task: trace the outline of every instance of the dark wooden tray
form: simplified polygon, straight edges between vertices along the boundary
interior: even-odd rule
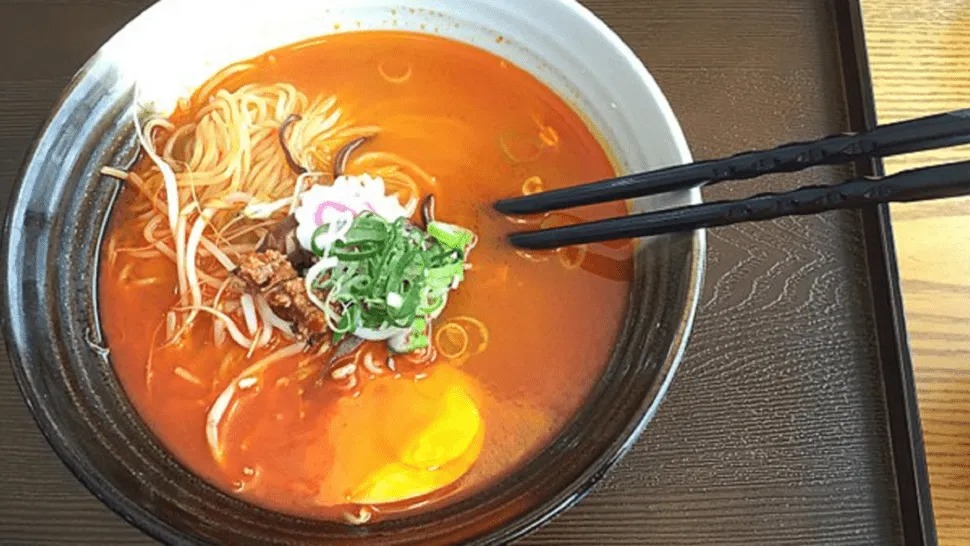
[[[888,211],[877,208],[711,230],[707,281],[688,355],[660,412],[635,449],[588,498],[524,542],[532,544],[935,544],[919,420],[902,316]],[[791,140],[802,140],[872,125],[874,117],[858,4],[847,0],[585,0],[585,4],[605,20],[634,48],[660,83],[682,123],[696,158],[707,158]],[[0,193],[4,203],[30,141],[73,72],[117,29],[151,2],[147,0],[0,0]],[[149,540],[105,508],[75,480],[48,447],[27,412],[7,365],[0,369],[0,544],[138,544]],[[874,163],[774,177],[713,189],[708,198],[731,198],[808,183],[831,183],[856,174],[877,174],[882,166]]]

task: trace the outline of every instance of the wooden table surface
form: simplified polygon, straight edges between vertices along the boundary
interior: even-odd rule
[[[858,222],[850,212],[816,218],[786,219],[769,224],[730,227],[712,235],[707,288],[688,356],[662,410],[636,448],[594,494],[531,540],[533,544],[888,544],[898,535],[885,485],[892,483],[890,462],[879,449],[885,442],[883,406],[869,331]],[[737,150],[815,136],[842,126],[839,114],[830,108],[839,87],[820,83],[834,71],[835,54],[819,44],[832,44],[823,1],[723,0],[714,8],[709,0],[654,1],[648,9],[641,0],[583,0],[634,45],[671,97],[698,157],[717,157]],[[970,542],[970,442],[960,442],[961,429],[970,429],[970,325],[970,255],[958,252],[970,225],[970,201],[896,208],[896,229],[921,393],[941,543]],[[150,0],[0,0],[0,122],[0,181],[12,181],[34,133],[72,71],[103,41]],[[40,436],[11,380],[6,354],[0,355],[0,544],[134,544],[148,541],[98,502],[71,477]],[[961,69],[970,64],[970,0],[864,0],[882,122],[957,106],[970,86]],[[846,173],[824,169],[798,181],[829,184]],[[744,340],[762,335],[775,350],[754,355]],[[889,163],[891,169],[955,156],[937,154]],[[827,346],[808,334],[814,327],[828,337]],[[724,336],[723,317],[733,319],[733,335]],[[726,188],[714,197],[739,197]],[[776,189],[783,179],[754,190]]]
[[[955,199],[937,202],[899,205],[892,208],[907,319],[913,353],[940,544],[970,544],[970,199]],[[863,7],[879,120],[889,122],[939,111],[970,107],[970,0],[863,0]],[[970,157],[970,148],[963,147],[891,159],[885,163],[890,172]]]

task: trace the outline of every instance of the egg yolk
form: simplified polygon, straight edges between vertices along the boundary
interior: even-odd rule
[[[484,436],[483,422],[476,402],[478,390],[471,376],[446,365],[437,365],[425,378],[418,380],[388,376],[379,377],[367,383],[357,397],[345,397],[337,402],[335,412],[329,415],[326,437],[327,452],[333,463],[323,477],[317,502],[324,505],[355,504],[379,505],[399,502],[423,496],[455,482],[471,468],[480,454]]]

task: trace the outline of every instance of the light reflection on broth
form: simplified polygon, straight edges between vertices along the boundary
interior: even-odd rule
[[[103,320],[115,369],[137,410],[166,447],[195,472],[227,492],[266,507],[300,515],[362,524],[460,499],[514,471],[550,442],[576,411],[606,363],[624,312],[633,265],[633,245],[612,243],[528,254],[514,251],[504,241],[509,231],[551,223],[560,224],[625,214],[625,206],[614,203],[582,208],[581,212],[512,220],[491,211],[491,203],[502,197],[606,178],[615,174],[603,150],[578,115],[534,77],[481,50],[440,38],[393,32],[357,32],[287,47],[220,71],[169,117],[150,121],[144,128],[161,160],[173,170],[170,179],[147,157],[130,173],[106,171],[127,180],[106,241],[100,286]],[[274,231],[311,199],[316,187],[333,185],[338,151],[361,138],[363,144],[346,154],[346,175],[364,188],[378,176],[391,200],[375,207],[401,211],[416,225],[424,224],[418,203],[433,193],[437,220],[470,229],[477,238],[454,252],[441,245],[464,231],[434,235],[443,255],[463,257],[470,266],[431,313],[427,344],[420,341],[422,315],[414,318],[405,351],[380,338],[347,344],[333,335],[345,316],[355,337],[365,331],[343,304],[326,310],[339,287],[337,267],[323,264],[330,250],[278,254],[297,278],[259,283],[257,264],[277,275],[283,266],[251,263],[268,243],[300,246],[300,231]],[[370,238],[355,246],[331,246],[370,264]],[[352,229],[363,229],[365,219],[390,227],[378,214],[354,213]],[[387,292],[387,316],[404,305],[399,294]],[[340,223],[320,220],[311,241]],[[373,301],[357,311],[375,313]],[[354,269],[341,261],[340,275]]]

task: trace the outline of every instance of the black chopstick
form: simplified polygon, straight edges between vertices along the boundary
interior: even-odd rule
[[[515,246],[531,249],[543,249],[609,240],[649,236],[746,222],[767,220],[785,216],[813,214],[826,211],[852,208],[881,203],[914,201],[945,198],[970,194],[970,160],[933,167],[905,171],[884,178],[860,178],[830,186],[806,186],[789,192],[761,194],[741,200],[713,202],[563,227],[511,234],[510,241]]]
[[[771,173],[792,172],[815,166],[845,163],[864,158],[889,156],[970,143],[970,110],[965,109],[881,126],[864,133],[835,135],[810,142],[792,143],[768,150],[744,152],[727,158],[703,161],[619,177],[612,179],[497,201],[494,207],[505,214],[530,214],[667,192],[730,180],[750,179]]]

